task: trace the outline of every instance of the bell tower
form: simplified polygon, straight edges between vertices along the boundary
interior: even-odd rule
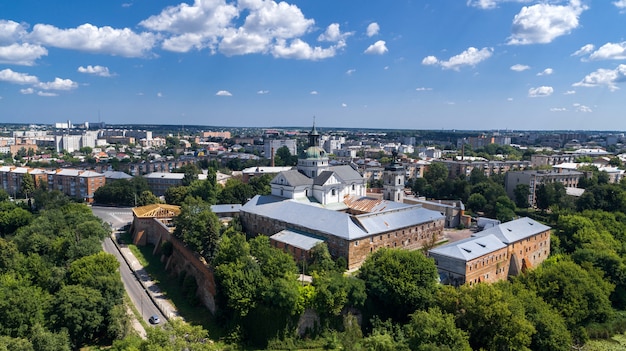
[[[402,203],[404,199],[405,175],[405,168],[397,162],[398,154],[395,149],[392,153],[392,161],[385,169],[383,173],[383,199]]]

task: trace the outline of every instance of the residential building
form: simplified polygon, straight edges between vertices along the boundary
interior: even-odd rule
[[[278,149],[282,147],[287,147],[291,155],[298,155],[297,148],[297,143],[295,139],[268,139],[264,141],[264,154],[265,158],[270,159],[274,157]]]
[[[493,226],[480,232],[474,234],[469,238],[434,248],[428,251],[429,256],[434,259],[441,283],[457,286],[465,284],[472,285],[481,282],[495,282],[519,274],[524,271],[535,267],[545,260],[550,254],[550,232],[551,228],[529,218],[525,217],[505,223]]]
[[[544,184],[558,182],[562,184],[566,188],[577,188],[578,186],[579,179],[584,176],[583,172],[564,169],[559,171],[553,170],[510,171],[505,174],[505,189],[509,198],[514,199],[515,197],[515,188],[520,184],[527,185],[529,190],[528,201],[531,207],[536,207],[536,192],[540,184]]]
[[[47,173],[47,180],[48,190],[58,190],[67,195],[74,198],[80,199],[88,203],[92,203],[94,194],[97,189],[105,184],[106,180],[104,175],[100,173],[86,170],[70,169],[61,169]]]
[[[504,174],[512,170],[523,170],[530,167],[530,161],[488,161],[468,160],[462,159],[460,160],[433,160],[433,162],[442,162],[448,169],[449,174],[447,175],[451,178],[456,178],[462,175],[468,178],[471,174],[472,170],[476,168],[481,169],[486,176],[490,176],[494,174]]]

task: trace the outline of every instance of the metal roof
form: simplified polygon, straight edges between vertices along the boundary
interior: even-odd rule
[[[283,184],[285,185],[294,187],[299,186],[305,185],[309,185],[313,183],[313,180],[296,170],[290,170],[281,172],[273,179],[271,183],[273,184],[284,185],[276,182],[276,181],[280,176],[286,180],[287,184]]]
[[[477,233],[472,236],[479,237],[493,234],[504,243],[509,244],[525,239],[540,233],[551,229],[551,228],[532,219],[527,217],[524,217],[494,226]]]
[[[239,212],[242,206],[241,204],[220,204],[216,205],[211,205],[211,211],[216,214],[225,213]]]
[[[298,231],[287,229],[285,229],[271,236],[270,239],[277,241],[282,242],[291,246],[299,248],[303,250],[309,251],[315,246],[320,243],[325,242],[325,239],[314,235]]]
[[[369,214],[353,216],[343,212],[339,212],[316,206],[309,205],[299,202],[269,195],[257,195],[242,207],[241,211],[273,219],[287,223],[291,223],[318,232],[339,237],[346,240],[353,240],[369,236],[445,218],[438,212],[425,209],[420,206],[412,206]]]
[[[489,234],[481,237],[470,237],[462,240],[438,247],[429,250],[429,254],[433,254],[455,258],[466,261],[470,261],[477,258],[493,252],[508,246],[502,242],[494,234]]]

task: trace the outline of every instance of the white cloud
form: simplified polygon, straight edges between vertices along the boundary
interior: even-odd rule
[[[467,6],[474,7],[482,9],[492,9],[496,8],[499,3],[509,2],[526,3],[532,1],[530,0],[467,0]]]
[[[528,92],[528,96],[531,97],[546,97],[552,95],[554,91],[552,87],[548,86],[539,86],[541,87],[534,88],[530,88]]]
[[[162,92],[157,92],[156,96],[159,98],[163,97],[163,96]]]
[[[257,91],[257,94],[262,95],[269,94],[269,90],[261,90]]]
[[[341,106],[342,108],[346,108],[348,105],[346,103],[342,103]]]
[[[619,9],[622,10],[626,10],[626,0],[617,0],[619,1],[614,1],[613,4],[614,5]]]
[[[510,67],[510,69],[514,71],[521,72],[530,69],[530,66],[520,64],[516,64]]]
[[[60,29],[51,25],[43,24],[36,24],[30,35],[31,39],[38,43],[53,47],[83,51],[87,52],[113,55],[117,55],[125,57],[141,57],[146,55],[153,47],[157,39],[156,35],[151,33],[144,33],[138,34],[127,28],[121,29],[116,29],[109,26],[97,27],[90,24],[84,24],[75,28],[65,29]]]
[[[573,86],[591,87],[606,86],[612,91],[618,90],[617,83],[621,83],[626,81],[626,64],[620,64],[617,68],[613,70],[607,69],[599,69],[591,73],[586,76],[579,82],[573,84]]]
[[[340,29],[340,24],[334,23],[327,27],[326,31],[318,36],[318,41],[324,41],[338,43],[345,43],[345,39],[354,33],[350,32],[342,33]]]
[[[104,77],[109,77],[112,75],[109,71],[108,67],[101,66],[97,65],[93,66],[89,65],[87,67],[79,66],[77,70],[78,72]]]
[[[350,69],[346,71],[347,76],[348,75],[352,75],[355,71],[356,73],[356,69]]]
[[[24,89],[20,89],[20,93],[24,94],[25,95],[29,95],[34,93],[35,92],[33,88],[26,88]]]
[[[537,73],[537,76],[541,76],[554,74],[553,73],[553,69],[551,68],[547,68],[545,69],[541,72]]]
[[[509,38],[508,44],[513,45],[521,45],[552,42],[556,38],[568,34],[579,26],[579,17],[588,7],[581,5],[580,0],[570,0],[569,5],[555,5],[548,3],[541,3],[529,6],[524,6],[518,14],[514,18],[512,26],[512,34]]]
[[[567,111],[567,108],[550,108],[550,111],[553,112],[563,112]]]
[[[574,90],[569,90],[563,93],[565,95],[572,95],[576,94],[576,91]]]
[[[38,91],[37,94],[38,96],[47,97],[54,97],[59,95],[56,93],[50,92]]]
[[[7,46],[0,46],[0,63],[14,64],[17,65],[30,66],[34,65],[36,60],[48,54],[47,49],[41,46],[27,43],[17,44],[19,43],[14,43]]]
[[[316,91],[314,90],[309,93],[311,95],[316,95],[320,94]]]
[[[369,37],[371,37],[377,35],[379,32],[380,28],[378,24],[379,23],[373,22],[369,24],[366,31],[366,35]]]
[[[607,43],[602,46],[594,52],[590,54],[589,59],[592,60],[610,60],[608,59],[617,60],[622,60],[626,59],[626,41],[619,43]]]
[[[587,106],[577,103],[573,104],[573,105],[577,113],[578,112],[589,113],[593,112],[591,108]]]
[[[29,75],[25,73],[21,73],[13,71],[10,69],[5,69],[0,71],[0,81],[8,82],[15,84],[37,84],[39,81],[36,76]]]
[[[74,89],[78,87],[78,83],[75,82],[69,79],[62,79],[57,77],[54,81],[50,82],[41,82],[36,85],[39,88],[45,90],[65,90],[65,91]]]
[[[461,67],[466,66],[474,66],[492,56],[493,50],[492,48],[483,48],[479,50],[473,47],[470,47],[460,54],[452,57],[447,61],[442,61],[433,56],[427,56],[422,60],[422,64],[427,65],[440,65],[442,68],[447,69],[460,70]]]
[[[416,91],[432,91],[432,88],[423,87],[420,87],[416,88]]]
[[[329,58],[335,56],[336,52],[337,46],[331,46],[327,48],[317,47],[312,47],[307,43],[299,39],[295,39],[289,44],[284,40],[277,40],[277,43],[271,50],[274,57],[281,58],[303,59],[310,60],[319,60]]]
[[[422,60],[422,64],[425,65],[435,65],[439,62],[437,58],[434,56],[427,56]]]
[[[512,102],[510,101],[514,101],[514,99],[512,97],[510,97],[506,99],[508,100],[506,101]]]
[[[219,96],[232,96],[232,95],[229,91],[225,90],[221,90],[219,91],[214,95]]]
[[[388,52],[388,50],[386,46],[386,42],[382,40],[379,40],[373,44],[368,47],[364,52],[366,54],[374,54],[381,55],[387,52]]]
[[[578,50],[571,55],[572,56],[582,56],[591,53],[595,48],[596,47],[592,44],[586,44]]]
[[[10,44],[22,39],[27,33],[27,26],[10,20],[0,20],[0,45]]]

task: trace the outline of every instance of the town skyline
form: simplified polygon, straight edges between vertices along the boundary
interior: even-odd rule
[[[579,130],[602,131],[626,130],[626,119],[622,119],[626,70],[626,27],[621,25],[626,17],[626,1],[591,1],[473,0],[451,3],[437,2],[368,2],[357,6],[337,2],[213,1],[167,1],[156,3],[141,0],[87,3],[71,0],[61,5],[28,0],[0,5],[0,118],[5,122],[44,124],[70,120],[76,123],[105,121],[110,124],[202,125],[234,127],[309,126],[316,115],[316,125],[343,128],[437,130]]]

